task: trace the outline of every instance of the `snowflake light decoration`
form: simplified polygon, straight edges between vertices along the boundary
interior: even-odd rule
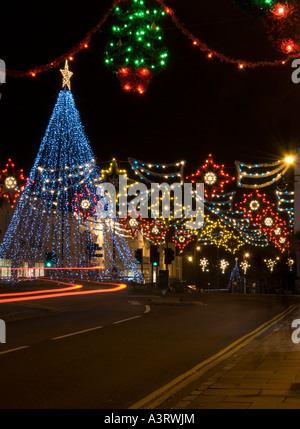
[[[0,172],[0,176],[1,196],[6,198],[13,209],[17,199],[25,189],[26,179],[23,174],[23,170],[15,171],[15,164],[9,158],[5,169]]]

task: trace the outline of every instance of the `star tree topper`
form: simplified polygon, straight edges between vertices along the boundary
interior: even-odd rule
[[[71,85],[70,80],[73,74],[74,73],[69,70],[68,60],[65,60],[65,65],[64,69],[60,69],[61,74],[62,72],[63,79],[62,86],[63,88],[67,87],[70,91],[71,89]]]

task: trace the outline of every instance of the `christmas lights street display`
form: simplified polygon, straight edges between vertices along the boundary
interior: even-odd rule
[[[139,231],[140,233],[142,221],[141,217],[136,218],[132,218],[129,214],[125,219],[120,219],[120,222],[124,227],[126,231],[130,232],[130,236],[134,239],[137,235]]]
[[[236,207],[243,212],[243,215],[250,220],[253,225],[257,225],[260,222],[265,211],[271,207],[274,207],[274,205],[266,199],[266,195],[260,193],[256,188],[254,191],[248,194],[243,194],[243,199],[240,203],[236,203]]]
[[[287,54],[295,53],[299,52],[300,46],[300,37],[298,32],[299,20],[299,6],[296,1],[288,0],[234,0],[234,3],[241,9],[250,15],[253,16],[262,18],[269,40],[278,51]]]
[[[112,4],[104,14],[96,25],[89,30],[82,40],[63,54],[45,64],[33,67],[27,70],[6,70],[7,76],[15,77],[36,77],[40,74],[58,67],[66,60],[74,59],[75,55],[89,48],[92,39],[112,16],[118,19],[118,23],[113,28],[113,39],[108,45],[105,56],[105,64],[113,70],[119,77],[124,89],[128,91],[136,91],[139,95],[145,92],[153,76],[166,67],[168,52],[161,46],[162,36],[159,20],[164,14],[169,17],[174,25],[184,36],[188,38],[193,46],[206,56],[209,61],[214,59],[236,66],[238,70],[253,69],[260,67],[282,67],[298,56],[300,50],[299,35],[295,29],[299,24],[298,6],[296,2],[284,0],[280,1],[274,0],[234,0],[237,4],[252,15],[262,17],[270,40],[278,50],[286,55],[284,59],[252,61],[232,57],[217,51],[209,46],[186,27],[176,15],[175,11],[169,7],[164,0],[151,0],[159,5],[156,9],[146,9],[143,0],[127,0],[127,8],[122,9],[126,0],[112,0]]]
[[[295,262],[293,259],[294,258],[289,257],[286,263],[287,263],[288,266],[291,273],[293,271],[293,267]]]
[[[185,165],[185,161],[181,161],[173,163],[149,163],[132,158],[128,157],[128,161],[135,176],[137,180],[146,182],[147,183],[155,182],[159,181],[169,183],[171,184],[175,182],[183,183],[184,179],[183,169]]]
[[[234,4],[239,8],[247,13],[252,16],[260,17],[264,17],[267,13],[273,9],[275,5],[280,2],[277,0],[233,0]]]
[[[204,272],[208,270],[209,262],[207,258],[201,258],[199,263],[203,272]]]
[[[276,191],[277,205],[277,209],[279,213],[287,215],[289,220],[289,227],[293,229],[294,223],[294,191],[286,190],[282,191],[277,189]]]
[[[278,259],[274,259],[270,258],[263,261],[265,262],[265,263],[270,272],[273,273],[274,269],[278,262]]]
[[[221,259],[219,264],[222,274],[225,274],[225,272],[228,266],[229,266],[229,262],[227,260],[223,259]]]
[[[263,21],[270,41],[277,50],[286,54],[292,54],[299,53],[300,47],[299,22],[300,24],[299,15],[299,5],[296,1],[288,0],[274,2],[272,9],[271,7]]]
[[[117,19],[116,23],[112,26],[113,39],[108,43],[105,54],[105,62],[108,68],[116,74],[124,91],[144,94],[148,87],[153,77],[166,67],[167,61],[168,53],[162,42],[163,38],[162,34],[162,30],[159,24],[161,17],[167,14],[160,7],[153,10],[147,9],[143,0],[129,0],[127,8],[123,7],[117,6],[114,14]]]
[[[25,189],[26,181],[23,170],[15,171],[15,164],[9,158],[5,168],[0,171],[0,184],[1,196],[7,199],[11,207],[14,208],[17,199]]]
[[[267,187],[272,185],[280,180],[288,170],[290,167],[292,161],[289,157],[284,159],[277,161],[273,163],[251,164],[247,164],[237,161],[235,162],[237,171],[237,184],[239,188],[257,189]]]
[[[98,199],[96,195],[90,191],[87,185],[84,185],[82,192],[76,193],[74,194],[73,207],[74,212],[84,223],[89,217],[95,218]]]
[[[176,248],[178,248],[180,253],[182,253],[185,248],[193,241],[195,240],[195,235],[191,234],[191,232],[184,227],[184,224],[180,227],[176,224],[174,236],[173,235],[172,240],[175,244]]]
[[[142,219],[141,226],[141,232],[143,236],[153,244],[156,245],[160,245],[164,244],[166,239],[166,235],[168,230],[164,221],[157,219]]]
[[[224,193],[224,185],[225,185],[235,180],[235,178],[224,172],[224,165],[219,165],[214,163],[211,153],[208,158],[203,166],[199,167],[198,171],[185,178],[192,183],[204,183],[204,188],[205,196],[206,200],[210,201],[218,193]]]
[[[222,241],[222,245],[225,249],[227,251],[233,254],[234,254],[240,250],[245,244],[245,243],[241,236],[236,231],[232,230],[231,229],[224,237]]]
[[[215,222],[208,216],[206,216],[204,226],[198,233],[198,240],[205,245],[210,245],[215,244],[218,248],[223,247],[227,251],[233,254],[237,252],[245,244],[244,242],[238,233],[233,230],[228,229],[224,223],[218,218]]]

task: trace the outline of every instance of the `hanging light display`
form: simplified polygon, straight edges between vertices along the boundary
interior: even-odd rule
[[[203,166],[199,167],[197,172],[192,174],[185,178],[192,183],[204,183],[205,198],[209,201],[214,197],[216,193],[223,193],[225,185],[235,180],[234,178],[224,171],[224,165],[218,165],[214,162],[211,154],[209,154],[208,158]]]
[[[266,212],[264,211],[275,205],[266,200],[266,194],[261,194],[258,190],[254,190],[254,191],[248,194],[243,194],[243,199],[240,203],[236,203],[236,207],[242,211],[244,216],[245,217],[249,218],[249,219],[253,225],[257,225],[261,221],[262,215]]]
[[[75,193],[73,201],[73,206],[74,214],[85,222],[87,218],[96,216],[96,211],[98,200],[97,196],[89,189],[86,184],[83,188],[82,192]]]
[[[298,53],[300,49],[299,20],[299,8],[297,2],[290,0],[284,0],[275,3],[269,11],[264,19],[264,24],[270,41],[277,50],[286,54],[293,54]]]
[[[160,245],[165,243],[166,234],[167,232],[167,228],[164,222],[158,219],[142,219],[141,224],[141,229],[142,235],[152,243],[156,245]]]
[[[273,163],[251,164],[247,164],[237,161],[235,162],[237,170],[237,183],[239,187],[257,189],[266,187],[271,185],[279,181],[288,170],[292,164],[289,157],[282,160],[279,160]]]
[[[240,263],[240,267],[242,268],[244,275],[246,275],[248,270],[251,266],[247,260],[245,260]]]
[[[116,24],[112,26],[113,39],[108,43],[105,54],[105,65],[116,74],[124,91],[129,92],[145,93],[154,75],[163,70],[167,64],[168,53],[162,42],[163,39],[162,30],[159,24],[162,17],[166,14],[164,10],[160,8],[152,10],[146,8],[143,0],[131,0],[130,6],[126,9],[118,5],[115,9]]]
[[[222,259],[219,264],[222,274],[224,274],[226,270],[229,265],[229,262],[227,260],[223,259]]]
[[[287,266],[288,264],[289,269],[292,273],[293,270],[293,267],[295,262],[293,258],[289,257],[287,261]]]
[[[265,263],[270,272],[273,273],[274,269],[278,262],[278,259],[274,259],[270,258],[263,261],[265,262]]]
[[[174,237],[173,235],[172,240],[175,244],[175,245],[179,250],[181,252],[195,239],[195,235],[194,237],[189,230],[186,230],[184,226],[178,227],[176,225]]]
[[[201,258],[200,261],[200,265],[203,272],[207,271],[208,270],[209,262],[207,258]]]

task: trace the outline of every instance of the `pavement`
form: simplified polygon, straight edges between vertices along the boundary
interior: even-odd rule
[[[300,409],[300,344],[295,344],[292,340],[292,334],[296,329],[292,327],[292,321],[300,317],[300,312],[297,308],[281,321],[266,332],[251,341],[236,353],[224,361],[199,381],[193,383],[192,389],[175,404],[172,409],[278,409]]]

